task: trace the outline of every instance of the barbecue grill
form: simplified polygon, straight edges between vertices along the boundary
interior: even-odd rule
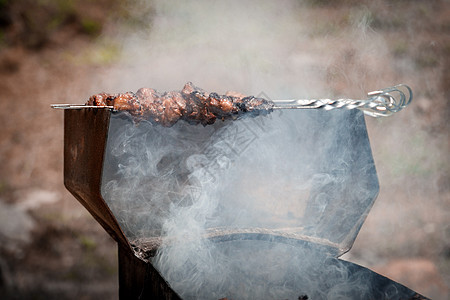
[[[115,111],[110,107],[93,107],[73,106],[64,111],[64,185],[103,227],[118,244],[120,299],[206,299],[233,298],[233,293],[246,293],[245,298],[261,297],[250,284],[255,276],[265,281],[266,292],[280,289],[280,295],[304,299],[326,298],[331,295],[344,295],[348,298],[388,299],[426,299],[400,284],[358,265],[337,258],[349,251],[378,193],[379,187],[363,113],[357,109],[335,109],[281,110],[268,116],[226,121],[207,126],[195,125],[180,122],[169,128],[146,122],[135,123],[127,113]],[[185,280],[186,271],[173,270],[162,263],[161,252],[177,249],[184,251],[186,245],[205,245],[212,247],[209,253],[216,259],[235,258],[229,279],[220,286],[226,291],[218,294],[216,286],[210,290],[206,283],[193,291],[186,291],[180,282]],[[180,236],[173,236],[167,221],[175,210],[179,215],[168,223],[184,222],[184,211],[195,209],[199,202],[206,203],[207,208],[199,207],[197,214],[209,209],[214,213],[206,216],[200,230],[191,235],[189,229]],[[272,263],[290,271],[289,276],[270,267]],[[188,275],[199,267],[189,259]],[[232,278],[250,269],[238,283]],[[339,294],[333,294],[344,286],[346,290]],[[336,269],[340,275],[331,280]],[[280,286],[295,293],[281,291]],[[292,106],[291,101],[279,105]],[[258,255],[265,259],[250,259]],[[266,293],[268,299],[276,297]],[[327,108],[323,105],[311,108]]]

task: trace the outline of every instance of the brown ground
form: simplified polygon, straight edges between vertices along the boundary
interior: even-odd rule
[[[120,24],[115,21],[119,15],[130,26],[141,26],[139,18],[130,17],[119,0],[85,1],[71,1],[72,5],[65,6],[63,1],[21,1],[0,1],[0,163],[0,298],[73,299],[117,299],[117,256],[115,243],[76,200],[64,189],[62,179],[62,112],[49,109],[52,103],[81,103],[91,94],[99,92],[95,87],[113,67],[121,52],[112,36]],[[450,2],[444,1],[378,1],[366,2],[372,13],[371,27],[386,38],[388,50],[387,62],[399,66],[387,76],[396,83],[400,80],[411,85],[415,92],[415,104],[402,114],[386,120],[367,120],[381,187],[379,197],[350,253],[344,258],[361,264],[390,277],[427,296],[442,300],[449,295],[450,269],[450,171],[449,167],[450,31]],[[341,76],[346,73],[366,81],[377,80],[366,73],[364,59],[355,54],[350,44],[334,50],[335,62],[329,66],[328,85],[339,94],[345,93],[352,76]],[[342,5],[330,6],[327,1],[306,1],[312,19],[328,19],[331,15],[337,24],[315,23],[314,28],[318,37],[346,26],[345,11],[354,1],[342,1]],[[392,130],[386,133],[386,123]]]

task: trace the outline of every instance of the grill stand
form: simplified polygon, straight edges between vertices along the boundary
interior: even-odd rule
[[[111,112],[108,108],[101,109],[97,108],[68,109],[64,111],[64,185],[91,214],[118,244],[119,280],[119,299],[182,299],[170,286],[153,266],[147,258],[138,257],[123,232],[101,194],[102,173]],[[409,295],[404,299],[426,299],[426,298],[391,280],[355,264],[335,259],[335,261],[347,264],[353,269],[368,272],[368,276],[373,276],[374,286],[382,290],[387,286],[394,285],[404,291],[403,295]]]

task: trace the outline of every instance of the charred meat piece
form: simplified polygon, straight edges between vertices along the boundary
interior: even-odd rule
[[[131,92],[129,92],[122,94],[118,94],[111,102],[113,103],[111,103],[114,107],[114,109],[119,110],[136,111],[140,110],[140,103],[137,98],[135,94]]]
[[[116,94],[99,93],[101,94],[92,95],[86,103],[86,105],[95,106],[108,106],[112,105],[112,103],[117,96]]]
[[[269,101],[262,98],[257,98],[252,96],[248,96],[248,97],[243,98],[237,102],[237,104],[240,110],[244,112],[252,112],[257,115],[262,114],[267,114],[271,112],[273,108],[274,104],[272,101]]]
[[[179,120],[183,120],[193,124],[201,124],[205,125],[212,124],[218,119],[224,120],[230,118],[235,119],[245,114],[254,116],[268,114],[273,110],[274,103],[264,99],[251,96],[245,97],[242,95],[234,92],[226,95],[220,95],[216,93],[208,93],[188,82],[180,92],[173,91],[160,94],[156,90],[149,88],[141,88],[135,93],[129,92],[122,94],[112,94],[102,93],[91,96],[85,105],[98,106],[113,106],[115,110],[129,112],[136,121],[142,120],[146,120],[166,126],[171,126]]]

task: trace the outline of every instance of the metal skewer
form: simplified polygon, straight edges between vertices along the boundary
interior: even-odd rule
[[[412,100],[413,94],[411,88],[404,84],[400,84],[393,87],[386,88],[381,90],[373,91],[368,93],[368,99],[364,100],[344,99],[303,99],[281,100],[271,100],[274,104],[273,109],[322,109],[326,110],[341,109],[360,109],[367,115],[374,117],[389,116],[401,110],[408,105]],[[54,104],[50,107],[58,109],[72,109],[93,108],[98,109],[102,108],[114,110],[114,106],[92,106],[76,104]]]
[[[274,104],[273,109],[323,109],[327,110],[338,109],[360,109],[367,115],[374,117],[387,116],[399,111],[408,105],[412,100],[413,95],[411,89],[406,85],[400,84],[395,86],[380,90],[374,91],[368,93],[369,98],[365,100],[343,99],[304,99],[282,100],[273,100]]]
[[[114,109],[114,107],[112,106],[92,106],[80,104],[53,104],[52,103],[51,108],[60,109],[75,109],[90,108],[94,108],[96,109],[101,108]]]

